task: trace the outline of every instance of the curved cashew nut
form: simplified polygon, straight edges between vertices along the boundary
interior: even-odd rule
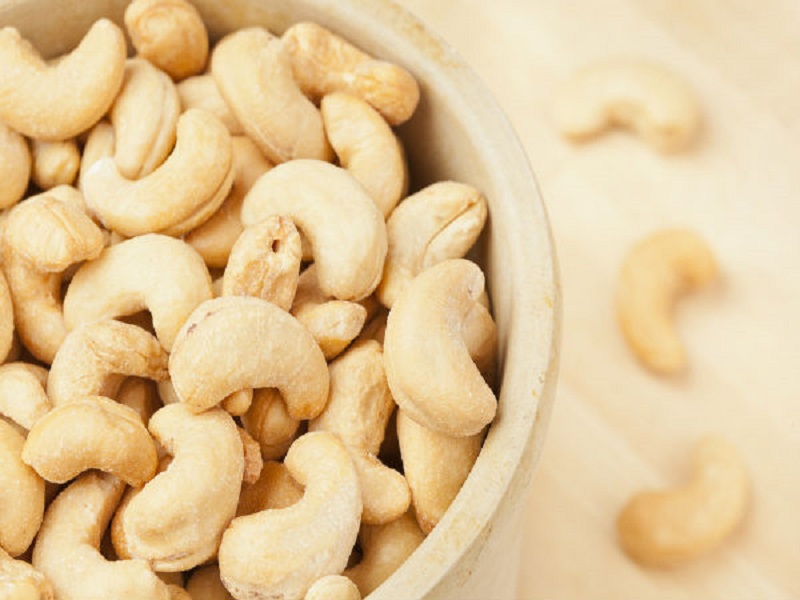
[[[304,600],[361,600],[361,595],[357,586],[348,578],[342,575],[328,575],[319,579],[313,583],[304,596]]]
[[[157,571],[182,571],[200,564],[215,555],[223,531],[235,514],[244,470],[244,459],[241,439],[232,417],[219,408],[195,416],[183,404],[171,404],[161,409],[151,418],[148,428],[155,439],[174,457],[166,470],[158,474],[141,489],[129,491],[112,524],[112,540],[118,555],[145,558]]]
[[[307,433],[295,441],[288,453],[284,463],[291,474],[306,489],[303,498],[289,508],[270,510],[235,518],[223,535],[218,554],[221,576],[226,588],[237,598],[264,597],[281,597],[287,600],[301,599],[313,582],[325,575],[341,573],[345,567],[357,536],[362,508],[357,474],[346,449],[335,435],[324,432]]]
[[[166,584],[155,575],[144,560],[106,560],[98,549],[106,527],[126,487],[121,481],[109,474],[90,472],[84,474],[60,493],[48,508],[33,551],[33,565],[49,579],[59,600],[107,600],[111,598],[124,598],[128,600],[169,600],[170,596]]]
[[[480,432],[495,416],[497,400],[470,356],[463,340],[462,325],[484,288],[484,276],[478,265],[463,259],[451,259],[429,268],[416,277],[396,300],[389,314],[384,343],[385,368],[390,389],[397,404],[412,418],[429,429],[453,436],[471,436]]]
[[[83,323],[132,314],[145,309],[151,311],[154,329],[159,340],[167,351],[171,350],[177,333],[190,314],[198,305],[212,297],[211,278],[201,257],[186,242],[166,236],[151,234],[130,239],[105,249],[97,259],[86,263],[78,270],[68,288],[64,300],[64,317],[67,327],[71,329]]]
[[[14,331],[15,313],[13,303],[6,277],[0,270],[0,357],[3,361],[8,360],[9,356],[13,353],[15,336]],[[9,270],[7,265],[4,270]]]
[[[4,75],[0,83],[0,119],[17,131],[32,138],[55,141],[71,138],[90,128],[107,112],[122,84],[127,48],[122,30],[108,19],[100,19],[93,24],[76,49],[53,64],[46,63],[32,45],[13,27],[0,29],[0,64],[4,64]],[[52,102],[56,94],[59,102]]]
[[[25,195],[28,187],[32,166],[32,159],[28,145],[24,137],[0,121],[0,181],[4,182],[0,189],[0,209],[4,209],[14,205]]]
[[[108,319],[78,326],[68,334],[52,363],[47,386],[47,392],[54,406],[59,406],[86,395],[115,397],[126,376],[138,376],[161,381],[167,377],[168,356],[156,338],[142,328],[115,320]]]
[[[0,590],[8,600],[55,600],[55,596],[51,585],[42,573],[33,568],[31,564],[22,560],[15,560],[0,547]]]
[[[129,179],[138,179],[152,173],[170,153],[176,138],[176,130],[181,108],[177,91],[170,77],[146,60],[137,58],[126,61],[124,83],[109,112],[109,117],[114,128],[115,140],[114,161],[122,176]]]
[[[419,101],[420,94],[418,84],[411,74],[400,66],[375,59],[337,35],[315,23],[303,22],[291,26],[283,35],[284,43],[290,53],[294,75],[305,94],[316,100],[333,91],[345,91],[362,98],[375,108],[390,125],[399,125],[411,117]]]
[[[700,116],[697,102],[687,84],[672,72],[661,66],[644,62],[625,60],[612,60],[585,67],[577,71],[558,91],[554,100],[554,116],[558,127],[563,134],[573,139],[580,140],[595,136],[615,124],[630,128],[659,150],[666,152],[679,150],[689,144],[694,137],[699,126]]]
[[[403,200],[392,213],[387,222],[388,251],[382,280],[376,292],[377,298],[389,309],[395,300],[413,278],[426,269],[447,259],[463,257],[474,244],[483,229],[488,213],[486,200],[480,192],[471,186],[451,181],[446,181],[433,184]]]
[[[234,600],[225,588],[221,580],[218,565],[212,564],[200,568],[194,571],[187,581],[186,590],[193,600]]]
[[[717,276],[718,269],[714,256],[704,240],[692,231],[683,229],[668,229],[651,234],[632,248],[623,262],[619,278],[616,296],[617,317],[626,340],[642,363],[656,372],[668,374],[676,373],[685,367],[686,361],[685,352],[672,319],[672,307],[676,297],[692,288],[696,288],[708,283]]]
[[[195,411],[202,411],[215,405],[231,392],[245,388],[277,387],[285,400],[290,414],[297,419],[311,419],[321,412],[327,399],[329,380],[327,365],[321,351],[305,328],[289,314],[269,302],[253,297],[226,296],[204,302],[191,315],[177,337],[169,362],[169,370],[173,385],[180,399]]]
[[[77,143],[74,139],[49,142],[50,141],[33,140],[31,146],[32,163],[31,178],[36,185],[44,191],[60,185],[71,185],[75,180],[79,172],[81,156]]]
[[[701,441],[695,452],[692,478],[687,484],[674,490],[641,492],[630,499],[620,513],[617,522],[618,539],[623,549],[631,558],[644,565],[666,567],[690,560],[710,550],[732,534],[744,517],[749,497],[749,481],[743,462],[735,447],[722,437],[711,436]]]
[[[152,381],[143,378],[132,376],[124,379],[114,399],[120,404],[128,407],[137,412],[145,425],[147,424],[152,416],[162,405],[158,395],[156,384]]]
[[[44,388],[47,381],[48,373],[46,369],[35,365],[22,362],[12,362],[0,366],[0,414],[4,415],[25,429],[30,430],[38,420],[50,411],[52,406]]]
[[[169,157],[152,173],[135,181],[128,180],[120,174],[115,161],[109,157],[99,159],[85,172],[82,183],[87,206],[96,213],[106,227],[129,237],[155,232],[176,236],[182,235],[208,219],[220,206],[229,192],[233,180],[231,140],[227,130],[214,115],[198,109],[191,109],[179,117],[177,125],[177,142]]]
[[[493,386],[496,376],[496,361],[498,344],[496,323],[488,309],[480,303],[476,303],[467,315],[462,326],[462,338],[470,356],[489,385]]]
[[[242,425],[245,429],[259,444],[262,456],[266,460],[275,460],[283,457],[294,440],[300,425],[300,421],[289,414],[286,404],[278,390],[274,388],[263,388],[254,391],[253,401],[246,413],[241,416]]]
[[[246,133],[259,147],[269,160],[276,164],[299,158],[329,160],[333,155],[325,135],[321,115],[313,103],[304,96],[294,79],[290,58],[281,40],[264,29],[249,27],[228,35],[217,43],[211,56],[211,72],[223,97]]]
[[[245,482],[242,487],[236,514],[237,517],[257,513],[265,510],[286,508],[295,504],[303,497],[303,487],[294,480],[286,467],[283,463],[272,461],[266,461],[263,466],[262,470],[257,480],[251,483]]]
[[[326,132],[339,161],[367,191],[386,218],[392,211],[401,198],[406,196],[408,184],[408,169],[402,143],[379,113],[366,102],[355,96],[341,92],[335,92],[322,98],[320,108]]]
[[[22,454],[23,461],[34,469],[45,480],[57,483],[65,483],[88,469],[97,469],[111,473],[132,486],[141,486],[155,475],[157,464],[157,451],[152,439],[143,425],[140,417],[134,410],[102,396],[86,396],[55,408],[37,422],[28,435]]]
[[[371,294],[381,279],[387,248],[386,227],[381,213],[364,189],[347,171],[325,162],[312,160],[296,160],[279,165],[263,175],[253,186],[245,198],[241,214],[243,224],[248,227],[274,214],[289,216],[309,240],[312,246],[321,290],[327,295],[342,300],[359,300]]]
[[[201,74],[186,79],[177,84],[177,89],[183,111],[193,108],[203,109],[217,116],[228,129],[231,136],[244,136],[244,131],[241,125],[222,96],[212,74]]]

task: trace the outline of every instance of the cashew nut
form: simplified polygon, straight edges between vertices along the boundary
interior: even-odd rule
[[[157,463],[156,447],[138,415],[133,409],[101,396],[86,396],[56,407],[38,421],[29,433],[22,452],[22,460],[34,469],[45,480],[57,483],[65,483],[86,470],[97,469],[111,473],[132,486],[140,486],[152,478],[156,471]]]
[[[278,390],[274,388],[263,388],[254,391],[253,401],[248,411],[241,416],[241,420],[245,429],[259,444],[262,456],[266,460],[275,460],[283,457],[294,440],[301,422],[289,414],[286,404]]]
[[[685,352],[672,319],[672,307],[677,297],[689,290],[707,284],[717,276],[718,269],[714,256],[704,240],[692,231],[684,229],[666,229],[652,234],[641,241],[630,250],[622,265],[617,288],[616,305],[618,321],[627,342],[644,365],[658,373],[673,374],[685,368],[686,361]]]
[[[183,0],[133,0],[125,10],[124,21],[134,47],[140,55],[167,73],[176,81],[203,71],[208,55],[208,34],[201,16],[192,4]]]
[[[35,365],[22,362],[12,362],[0,366],[0,414],[4,415],[25,429],[30,430],[37,421],[51,410],[52,406],[44,388],[46,384],[48,373],[46,369]]]
[[[280,597],[286,600],[301,599],[314,581],[326,575],[341,573],[345,567],[357,536],[362,508],[358,477],[346,448],[335,435],[325,432],[313,432],[298,438],[290,449],[284,462],[291,475],[306,489],[303,498],[289,508],[263,511],[250,515],[235,518],[223,535],[218,556],[221,576],[226,588],[236,599]]]
[[[107,112],[122,84],[127,48],[122,30],[108,19],[100,19],[93,24],[76,49],[52,63],[46,63],[34,47],[13,27],[0,29],[0,62],[3,66],[3,77],[0,82],[0,120],[19,132],[32,138],[53,141],[63,140],[74,137],[91,127]]]
[[[74,139],[60,141],[49,141],[33,140],[31,147],[32,162],[31,177],[34,183],[44,191],[59,185],[71,185],[76,179],[80,166],[81,154]]]
[[[83,192],[85,185],[86,175],[92,166],[102,158],[109,157],[113,157],[116,148],[115,133],[114,128],[109,121],[104,119],[100,121],[91,129],[86,137],[82,155],[78,179],[78,188]]]
[[[68,334],[53,361],[47,384],[47,393],[55,407],[87,395],[115,397],[126,376],[138,376],[161,381],[167,377],[168,357],[162,346],[154,336],[137,326],[110,319],[80,325]]]
[[[169,596],[170,600],[193,600],[191,596],[185,589],[178,585],[170,584],[168,587]]]
[[[683,486],[673,490],[640,492],[631,498],[620,513],[617,522],[617,532],[620,546],[634,560],[646,566],[669,567],[693,559],[717,546],[732,534],[745,515],[749,493],[749,481],[742,459],[734,446],[720,436],[709,436],[701,441],[696,448],[691,480]]]
[[[292,477],[284,464],[273,461],[266,461],[263,466],[262,470],[257,480],[251,483],[243,482],[236,514],[237,517],[257,513],[265,510],[286,508],[298,502],[303,496],[303,488]]]
[[[191,108],[199,108],[210,112],[219,118],[222,123],[226,126],[232,136],[244,136],[244,130],[221,95],[218,87],[212,75],[208,74],[203,74],[190,77],[176,85],[183,112]]]
[[[218,565],[214,564],[199,568],[192,573],[186,585],[186,590],[190,595],[193,600],[234,600],[227,591],[221,581]]]
[[[318,271],[319,285],[324,294],[343,300],[359,300],[371,294],[380,281],[387,249],[386,228],[382,214],[364,189],[347,171],[325,162],[312,160],[295,160],[277,166],[262,176],[253,186],[245,198],[241,214],[243,224],[247,226],[255,224],[271,215],[289,216],[311,242]]]
[[[471,436],[478,433],[493,420],[497,406],[497,400],[470,356],[463,339],[463,324],[484,288],[484,275],[476,264],[463,259],[450,259],[429,268],[416,277],[394,303],[388,317],[384,343],[385,368],[390,389],[397,404],[410,417],[429,429],[453,436]]]
[[[172,404],[162,408],[151,418],[148,428],[153,436],[173,458],[167,469],[158,474],[141,489],[129,491],[112,524],[112,540],[117,553],[123,557],[145,558],[157,571],[182,571],[200,564],[215,555],[223,531],[235,514],[244,470],[243,446],[237,428],[231,416],[221,409],[214,409],[195,416],[182,404]]]
[[[470,356],[489,385],[493,386],[496,375],[496,364],[498,340],[496,323],[488,309],[480,303],[476,303],[464,319],[462,330],[462,338]]]
[[[114,159],[108,157],[99,159],[85,172],[82,183],[87,206],[98,215],[104,226],[129,237],[155,232],[176,236],[182,235],[208,219],[221,206],[233,183],[232,144],[227,130],[214,115],[198,109],[191,109],[181,115],[177,122],[176,144],[169,157],[150,174],[134,181],[129,180],[121,175]]]
[[[304,600],[360,600],[362,598],[357,586],[348,578],[342,575],[328,575],[319,579],[313,583],[304,596]]]
[[[22,560],[15,560],[0,547],[0,596],[8,600],[55,600],[54,592],[51,585],[47,579],[29,563]]]
[[[211,278],[201,257],[187,243],[164,235],[151,234],[134,238],[105,249],[97,259],[86,263],[78,270],[68,288],[64,300],[64,318],[68,328],[72,329],[83,323],[132,314],[145,309],[150,311],[158,339],[167,351],[171,350],[177,333],[192,311],[202,302],[212,297]]]
[[[263,28],[250,28],[240,30],[228,35],[217,43],[211,56],[211,72],[223,97],[246,133],[259,147],[269,160],[276,164],[299,158],[330,160],[332,151],[325,135],[321,116],[318,109],[303,94],[293,77],[291,61],[282,41]]]
[[[375,108],[390,125],[399,125],[411,117],[418,103],[420,95],[418,84],[411,74],[400,66],[375,59],[337,35],[317,24],[308,21],[292,25],[283,35],[284,43],[291,57],[294,75],[304,93],[317,101],[325,95],[335,91],[345,91],[362,98]]]
[[[82,475],[59,494],[48,508],[33,550],[33,565],[49,579],[59,600],[108,600],[112,598],[124,598],[128,600],[169,600],[170,596],[166,584],[155,575],[144,560],[127,560],[107,561],[98,549],[101,539],[126,486],[112,475],[91,471]]]
[[[586,66],[573,74],[557,93],[554,100],[554,118],[559,129],[565,136],[578,140],[594,137],[610,127],[617,125],[631,129],[662,152],[678,151],[688,145],[696,135],[700,120],[699,109],[695,98],[687,84],[671,71],[659,65],[633,60],[617,59]]]
[[[32,166],[32,158],[27,144],[24,137],[6,125],[0,119],[0,180],[3,184],[0,188],[0,209],[5,209],[15,204],[25,195],[29,182]]]
[[[408,184],[408,169],[402,144],[381,115],[366,102],[355,96],[341,92],[335,92],[322,98],[320,108],[326,132],[339,161],[367,191],[386,218],[392,211],[401,198],[406,196]]]
[[[243,479],[243,484],[254,484],[259,478],[264,464],[259,445],[257,441],[253,439],[245,429],[239,427],[238,429],[243,449],[244,462]]]
[[[15,313],[13,303],[6,277],[0,270],[0,360],[4,361],[9,360],[14,351],[14,342],[18,337],[14,331]],[[5,269],[7,272],[8,268],[6,265]]]
[[[486,200],[480,192],[471,186],[451,181],[445,181],[432,184],[402,201],[392,213],[387,222],[388,251],[382,280],[376,291],[377,298],[389,308],[411,280],[424,270],[447,259],[463,257],[474,244],[483,229],[488,213]]]
[[[117,402],[130,408],[137,412],[145,425],[147,424],[152,416],[162,405],[157,392],[156,384],[152,381],[138,377],[126,377],[123,381],[115,397]]]
[[[170,357],[169,368],[172,383],[180,399],[195,411],[202,411],[216,404],[233,391],[245,388],[278,387],[293,419],[308,419],[317,416],[323,409],[327,399],[329,379],[325,358],[310,334],[296,319],[273,304],[257,298],[237,296],[225,296],[204,302],[191,315],[178,335]]]

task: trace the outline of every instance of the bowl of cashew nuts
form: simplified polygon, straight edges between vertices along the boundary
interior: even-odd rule
[[[3,270],[0,279],[0,463],[0,597],[34,599],[354,599],[513,598],[523,506],[545,435],[555,390],[560,316],[557,269],[547,216],[525,153],[503,113],[475,75],[444,42],[391,0],[160,0],[8,1],[0,2],[0,243]]]

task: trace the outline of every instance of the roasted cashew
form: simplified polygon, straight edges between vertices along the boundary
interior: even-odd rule
[[[497,400],[470,356],[463,339],[463,324],[484,288],[484,275],[476,264],[463,259],[450,259],[429,268],[416,277],[394,303],[388,317],[384,343],[385,368],[390,389],[397,404],[407,415],[429,429],[453,436],[471,436],[478,433],[493,420],[497,406]]]
[[[198,412],[214,406],[230,393],[243,388],[278,387],[286,403],[290,414],[295,419],[311,419],[321,413],[327,399],[329,379],[327,365],[323,355],[311,336],[298,321],[275,305],[255,297],[224,296],[203,303],[191,315],[179,333],[170,357],[169,370],[173,386],[181,400],[193,410]]]
[[[272,461],[266,461],[263,466],[262,470],[257,480],[251,483],[243,483],[236,514],[237,517],[257,513],[265,510],[286,508],[298,502],[303,496],[303,487],[295,481],[283,463]]]
[[[402,201],[392,213],[387,222],[388,251],[382,280],[376,291],[377,298],[389,308],[411,280],[424,270],[447,259],[463,257],[474,244],[483,229],[488,213],[486,200],[480,192],[471,186],[450,181],[432,184]]]
[[[142,328],[111,319],[81,325],[68,334],[53,361],[47,384],[47,394],[56,407],[87,395],[115,397],[126,376],[138,376],[159,381],[167,377],[168,356],[157,339]]]
[[[203,71],[208,55],[208,34],[201,16],[192,4],[183,0],[133,0],[125,10],[124,21],[134,47],[140,55],[167,73],[176,81]]]
[[[106,527],[126,487],[121,481],[109,474],[90,472],[84,474],[63,490],[48,508],[33,551],[33,565],[49,579],[59,600],[108,600],[112,598],[131,600],[169,600],[170,596],[166,584],[155,575],[144,560],[106,560],[98,549]]]
[[[700,117],[697,101],[686,83],[671,71],[659,65],[640,61],[617,59],[590,65],[575,72],[556,94],[554,101],[554,117],[559,130],[568,137],[578,140],[594,137],[615,124],[631,129],[659,150],[669,152],[682,149],[692,141],[699,127]]]
[[[152,234],[134,238],[105,249],[98,258],[83,265],[75,275],[67,290],[64,300],[64,317],[68,328],[72,329],[83,323],[133,314],[146,309],[151,311],[154,329],[159,340],[167,351],[171,350],[177,333],[192,311],[204,301],[212,297],[211,278],[201,257],[185,242],[167,236]]]
[[[138,377],[126,377],[123,381],[115,397],[117,402],[130,408],[137,412],[146,426],[152,416],[162,405],[158,395],[156,384],[152,381]]]
[[[170,153],[176,138],[176,130],[181,107],[177,91],[169,76],[144,59],[137,58],[126,61],[124,83],[109,112],[110,121],[114,128],[115,140],[114,160],[119,173],[127,179],[138,179],[152,173]]]
[[[221,576],[226,588],[237,599],[274,597],[289,600],[301,599],[313,582],[325,575],[341,573],[345,567],[357,536],[362,506],[357,474],[345,446],[335,435],[324,432],[313,432],[298,438],[291,447],[284,462],[290,473],[306,489],[303,498],[289,508],[270,510],[235,518],[223,535],[218,556]]]
[[[183,111],[193,108],[203,109],[217,116],[228,129],[231,136],[244,136],[244,131],[241,125],[220,93],[219,89],[212,75],[208,74],[201,74],[183,80],[176,86]]]
[[[221,409],[214,409],[195,416],[182,404],[172,404],[162,408],[151,418],[148,428],[153,436],[173,458],[167,469],[158,474],[141,489],[129,491],[112,524],[112,541],[119,556],[145,558],[157,571],[182,571],[200,564],[215,555],[223,531],[235,514],[244,468],[243,446],[237,428],[231,416]]]
[[[253,186],[245,198],[241,214],[243,224],[247,226],[255,224],[271,215],[282,215],[290,217],[311,243],[317,268],[320,287],[325,294],[341,300],[359,300],[371,294],[381,279],[387,247],[386,227],[381,213],[365,190],[347,171],[325,162],[312,160],[295,160],[277,166],[262,176]]]
[[[695,451],[692,479],[686,484],[674,490],[641,492],[632,497],[619,514],[616,525],[619,542],[624,551],[634,560],[646,566],[669,567],[693,559],[709,551],[731,535],[743,519],[747,508],[750,484],[743,462],[735,447],[720,436],[709,436],[701,441]]]
[[[21,560],[15,560],[0,547],[0,597],[9,600],[55,600],[55,596],[51,585],[47,579],[28,562]]]
[[[291,58],[294,75],[303,91],[315,101],[334,91],[345,91],[362,98],[375,108],[390,125],[399,125],[411,117],[419,101],[419,87],[412,75],[400,66],[375,59],[337,35],[315,23],[303,22],[291,26],[282,36]]]
[[[304,600],[361,600],[361,595],[357,586],[348,578],[342,575],[327,575],[315,581],[305,594]]]
[[[52,405],[45,391],[48,374],[47,370],[35,365],[23,362],[12,362],[0,365],[0,415],[4,415],[25,429],[30,430],[37,421],[51,410]]]
[[[186,585],[186,590],[190,595],[193,600],[234,600],[232,596],[228,593],[221,581],[218,565],[214,564],[201,567],[193,572],[189,578]]]
[[[262,456],[266,460],[273,460],[282,458],[294,440],[300,425],[300,421],[289,414],[286,404],[278,390],[274,388],[263,388],[254,391],[253,401],[247,412],[240,416],[245,429],[259,444]]]
[[[108,19],[100,19],[93,24],[76,49],[52,63],[46,63],[34,47],[13,27],[0,29],[0,62],[3,66],[3,77],[0,82],[0,120],[22,134],[35,139],[58,141],[74,137],[91,127],[107,112],[122,84],[127,48],[122,30]]]
[[[14,350],[14,341],[19,337],[14,335],[15,312],[6,276],[0,270],[0,360],[4,361],[8,360]],[[8,270],[7,266],[4,270]]]
[[[7,126],[0,119],[0,180],[3,184],[0,188],[0,209],[4,209],[14,205],[25,195],[28,187],[32,166],[32,159],[28,145],[23,136]]]
[[[143,425],[140,417],[133,409],[101,396],[86,396],[56,407],[38,421],[28,434],[22,453],[22,460],[34,469],[45,480],[56,483],[65,483],[86,470],[95,469],[111,473],[132,486],[141,486],[155,475],[157,464],[157,451],[152,439]]]
[[[233,179],[231,138],[227,130],[214,115],[198,109],[191,109],[181,115],[178,120],[175,146],[168,158],[150,174],[134,181],[129,180],[120,174],[115,161],[108,157],[97,160],[84,174],[81,182],[87,205],[99,218],[105,227],[129,237],[155,232],[176,236],[182,235],[208,219],[220,206],[229,192]]]
[[[402,197],[406,196],[408,185],[408,169],[402,143],[379,113],[363,100],[355,96],[341,92],[335,92],[322,98],[320,108],[326,133],[342,167],[346,168],[371,196],[386,219]]]
[[[44,191],[59,185],[71,185],[76,179],[80,166],[81,154],[74,139],[60,141],[50,141],[33,140],[31,144],[32,165],[31,172],[31,178],[36,185]]]
[[[654,233],[642,240],[630,250],[623,263],[620,273],[616,296],[616,310],[619,323],[626,340],[636,355],[644,365],[658,373],[673,374],[685,368],[686,361],[685,352],[672,318],[672,308],[676,298],[690,289],[701,287],[717,277],[718,270],[715,258],[705,241],[692,231],[684,229],[666,229]]]

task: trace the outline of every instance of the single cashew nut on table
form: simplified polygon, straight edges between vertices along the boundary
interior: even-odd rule
[[[28,41],[13,27],[0,29],[0,64],[4,64],[4,75],[0,83],[0,120],[22,134],[32,138],[50,141],[64,140],[77,136],[100,120],[110,107],[122,84],[127,48],[122,30],[108,19],[100,19],[92,25],[76,49],[49,65]]]
[[[32,159],[28,145],[24,137],[0,121],[0,180],[3,184],[0,188],[0,209],[4,209],[14,205],[25,195],[29,182],[32,166]]]
[[[237,599],[279,597],[288,600],[300,600],[314,581],[326,575],[342,573],[357,537],[362,508],[358,477],[347,450],[335,435],[325,432],[315,432],[299,437],[291,447],[284,462],[290,473],[306,489],[303,498],[288,508],[263,511],[234,519],[223,536],[218,555],[221,577],[230,593]]]
[[[738,451],[730,442],[718,436],[709,436],[700,442],[695,451],[692,477],[688,483],[674,490],[640,492],[632,497],[619,514],[616,525],[619,542],[623,550],[633,559],[643,565],[661,567],[674,566],[702,555],[721,543],[732,534],[744,518],[747,507],[750,487],[747,472]]]
[[[631,129],[660,151],[669,152],[681,150],[693,140],[699,127],[700,115],[698,104],[689,86],[673,72],[659,65],[635,60],[617,59],[587,66],[575,72],[561,87],[554,98],[554,117],[559,130],[567,137],[578,140],[594,137],[615,124]]]
[[[52,405],[45,391],[48,374],[47,370],[39,366],[23,362],[12,362],[0,365],[0,414],[5,416],[25,429],[30,430],[38,420],[51,410]]]
[[[228,105],[222,97],[216,82],[211,74],[202,74],[187,78],[176,85],[183,112],[191,108],[199,108],[210,112],[219,118],[228,129],[232,136],[244,136],[244,131]]]
[[[31,564],[22,560],[15,560],[0,547],[0,593],[6,600],[55,600],[54,592],[51,585],[42,573],[33,568]]]
[[[361,595],[357,586],[348,578],[342,575],[327,575],[317,580],[309,589],[304,596],[304,600],[361,600]]]
[[[626,340],[643,364],[657,373],[672,374],[681,371],[686,365],[685,351],[673,321],[672,309],[677,297],[687,291],[707,284],[717,277],[718,267],[713,254],[703,239],[691,230],[681,229],[669,229],[656,232],[642,240],[630,250],[624,261],[620,272],[616,296],[616,310],[619,323]]]
[[[49,142],[47,141],[33,140],[31,146],[32,161],[31,177],[34,183],[44,191],[59,185],[71,185],[75,180],[78,174],[80,166],[81,154],[77,144],[74,139],[69,140]]]
[[[187,582],[186,586],[186,590],[193,600],[233,600],[233,597],[228,593],[221,580],[218,565],[213,564],[201,567],[194,571]]]

